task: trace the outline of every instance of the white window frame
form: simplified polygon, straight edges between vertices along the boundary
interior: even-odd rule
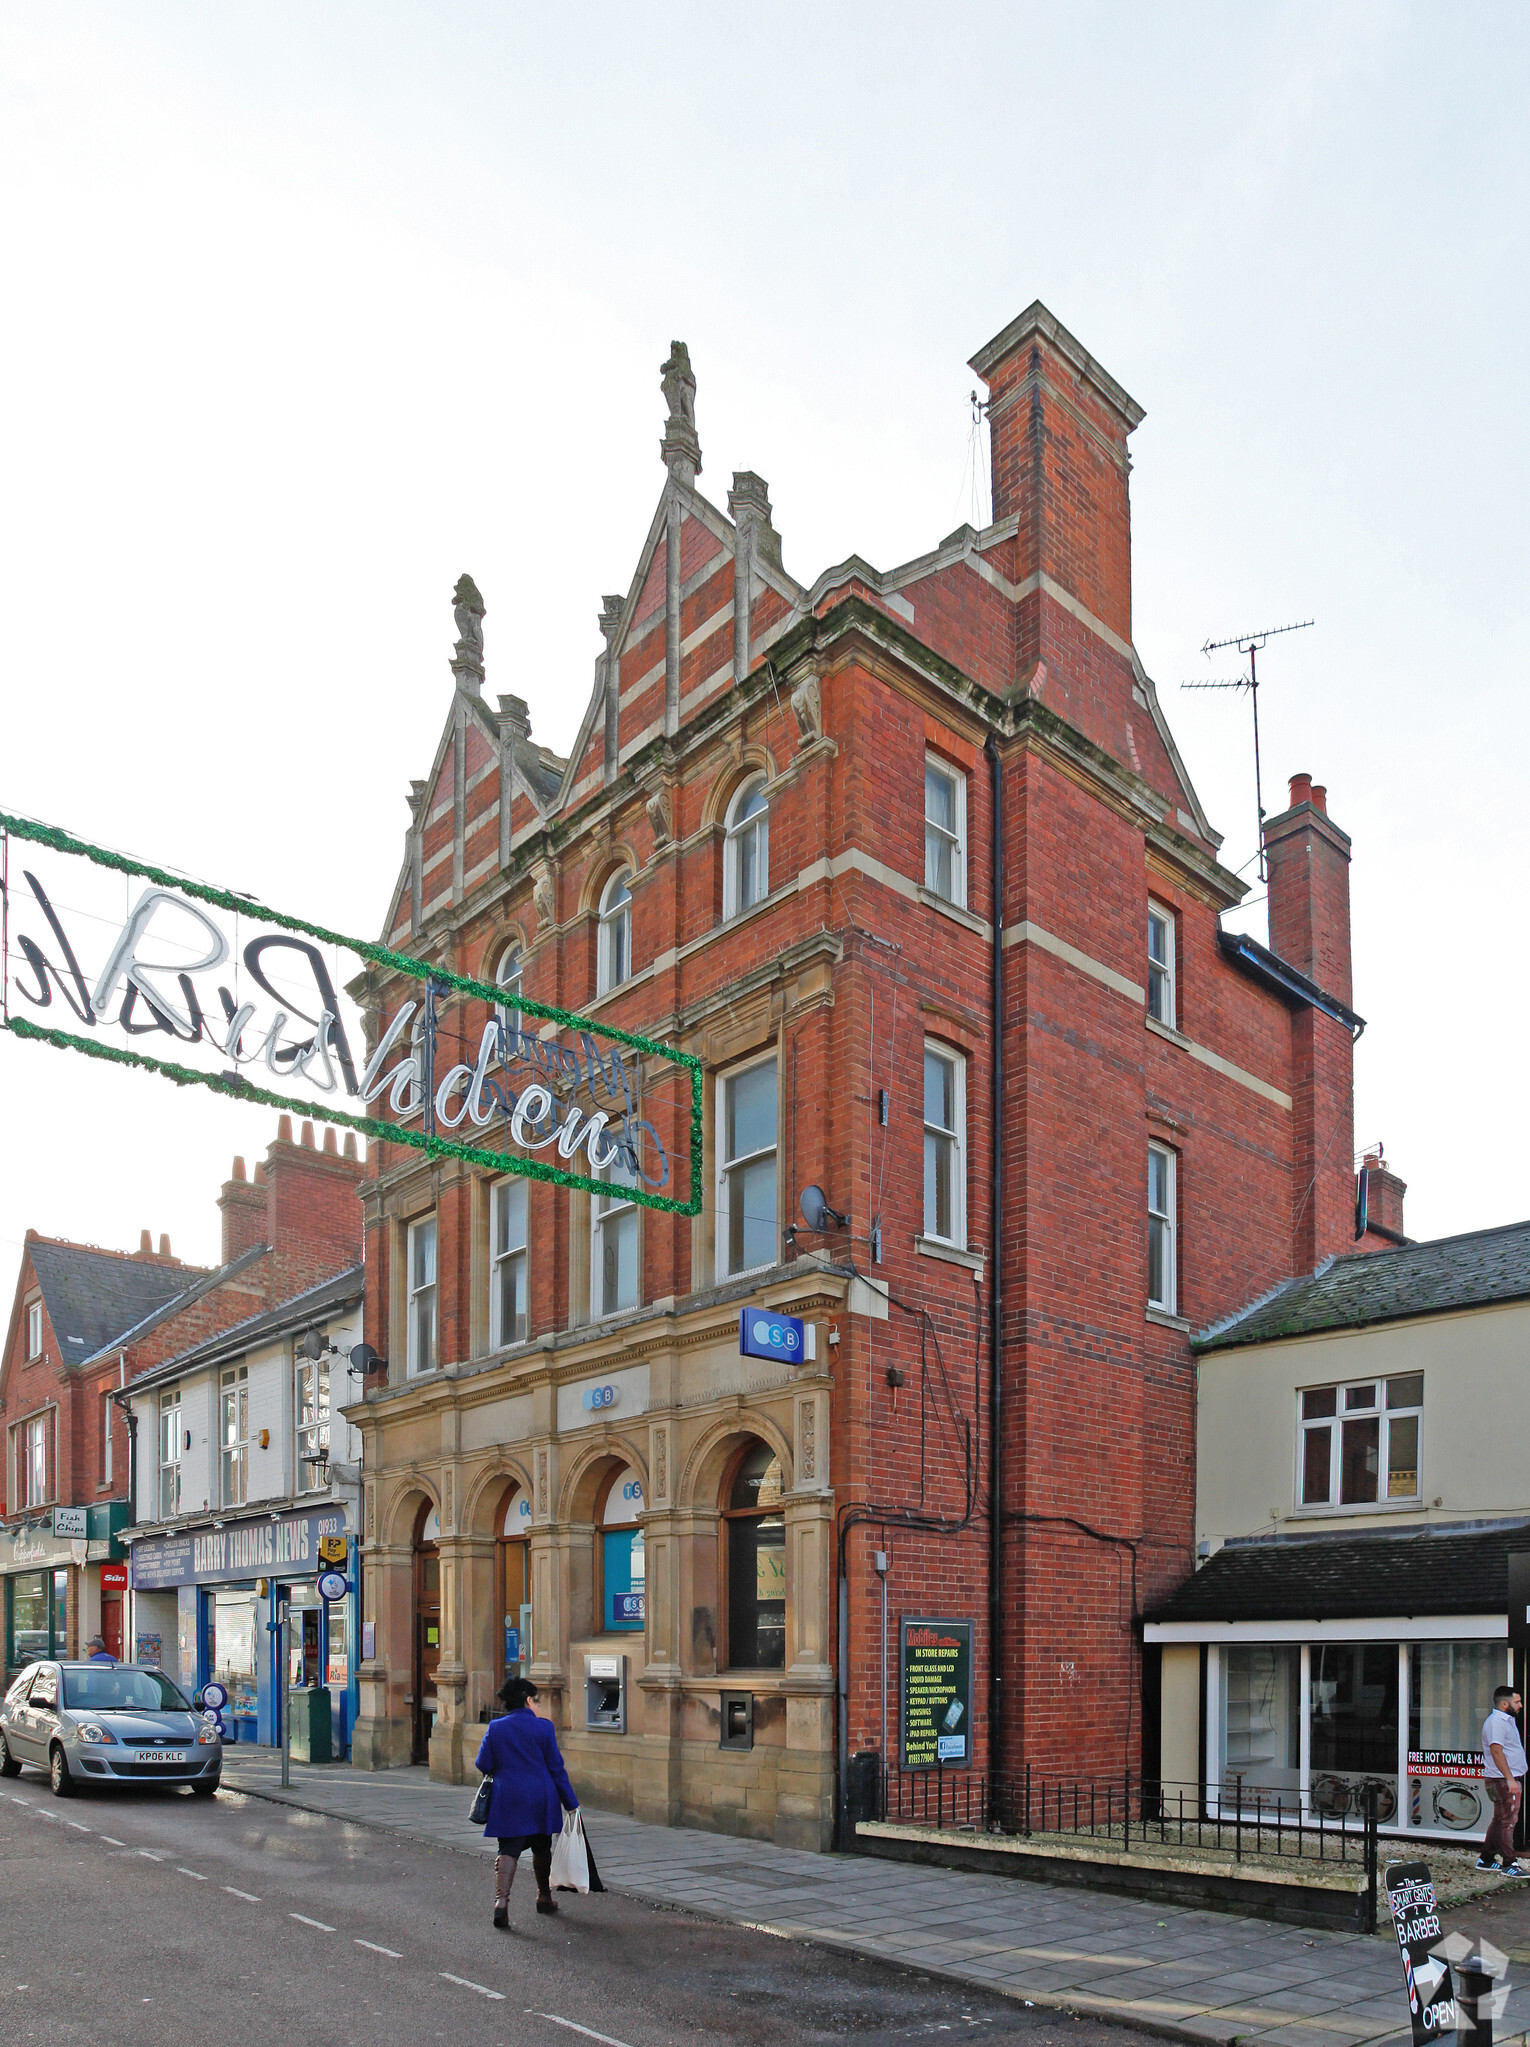
[[[1168,1029],[1177,1030],[1177,992],[1176,923],[1174,911],[1151,897],[1148,904],[1148,1015]],[[1155,923],[1162,929],[1164,945],[1162,956],[1154,955],[1153,944]]]
[[[29,1508],[41,1506],[47,1502],[47,1448],[49,1411],[45,1410],[26,1419],[21,1426],[23,1469],[25,1477],[25,1505]]]
[[[953,1102],[954,1128],[945,1129],[928,1121],[922,1101],[924,1155],[927,1160],[931,1141],[943,1138],[950,1144],[952,1186],[950,1192],[952,1232],[944,1236],[935,1228],[935,1217],[928,1205],[928,1186],[922,1227],[925,1239],[966,1249],[967,1108],[966,1103],[966,1056],[956,1048],[938,1039],[926,1038],[924,1045],[925,1058],[936,1057],[953,1069]],[[921,1065],[921,1085],[923,1089],[924,1069]]]
[[[248,1476],[250,1434],[249,1425],[249,1373],[247,1364],[241,1363],[224,1368],[219,1374],[218,1393],[219,1465],[218,1477],[220,1502],[223,1507],[235,1507],[247,1504],[249,1491]]]
[[[495,985],[514,990],[517,997],[521,993],[524,965],[523,951],[519,941],[511,941],[502,951],[495,972]],[[522,1011],[518,1005],[507,1003],[497,1006],[497,1015],[505,1031],[519,1032],[522,1027]]]
[[[717,1076],[715,1137],[716,1167],[716,1272],[719,1280],[753,1271],[766,1270],[780,1259],[781,1206],[779,1176],[780,1135],[779,1060],[774,1046],[768,1053],[731,1068]],[[729,1261],[729,1178],[738,1169],[769,1157],[776,1161],[776,1182],[773,1256],[759,1265],[732,1267]],[[752,1070],[768,1064],[776,1071],[775,1114],[775,1134],[772,1144],[732,1160],[725,1157],[727,1122],[727,1088]]]
[[[111,1484],[113,1477],[113,1390],[109,1387],[102,1390],[102,1484]]]
[[[27,1312],[28,1344],[27,1356],[29,1361],[40,1357],[42,1353],[43,1319],[43,1305],[40,1299],[29,1304]]]
[[[330,1362],[327,1356],[314,1361],[300,1356],[295,1358],[294,1392],[295,1492],[301,1494],[324,1490],[328,1482],[320,1468],[326,1466],[330,1446],[331,1398]],[[305,1387],[311,1380],[313,1420],[306,1422],[302,1419],[307,1396]],[[315,1467],[311,1484],[305,1474],[305,1464]]]
[[[723,891],[723,919],[729,921],[763,901],[770,892],[769,869],[769,803],[744,818],[743,811],[756,795],[763,795],[766,778],[758,773],[742,783],[728,806],[725,823]],[[752,836],[755,840],[755,883],[748,902],[741,901],[744,840]]]
[[[640,1305],[642,1294],[642,1270],[641,1210],[636,1202],[618,1193],[610,1198],[592,1194],[590,1198],[591,1243],[590,1248],[590,1310],[592,1319],[600,1319]],[[637,1239],[635,1289],[632,1301],[606,1301],[604,1286],[604,1231],[612,1226],[632,1229]],[[619,1162],[614,1160],[593,1175],[620,1190],[627,1184],[616,1177]]]
[[[1177,1314],[1177,1177],[1178,1155],[1172,1147],[1154,1143],[1149,1145],[1149,1166],[1147,1180],[1147,1223],[1149,1243],[1149,1275],[1151,1275],[1151,1244],[1154,1225],[1158,1224],[1164,1236],[1166,1253],[1164,1261],[1166,1298],[1154,1298],[1151,1289],[1151,1276],[1148,1285],[1148,1307],[1173,1316]],[[1152,1161],[1155,1157],[1166,1161],[1166,1208],[1156,1211],[1152,1205]]]
[[[942,755],[927,751],[925,758],[925,847],[924,886],[932,894],[956,907],[965,908],[967,904],[967,776]],[[928,799],[928,777],[932,772],[951,784],[954,794],[953,808],[954,834],[930,817]],[[952,886],[949,895],[937,887],[931,853],[931,833],[950,844],[952,857]]]
[[[439,1234],[437,1217],[433,1214],[420,1218],[409,1225],[407,1230],[405,1283],[407,1322],[406,1345],[406,1376],[411,1378],[433,1371],[439,1363]],[[415,1282],[416,1244],[427,1231],[430,1235],[432,1251],[430,1278],[417,1286]],[[431,1325],[431,1356],[427,1362],[421,1362],[418,1335],[418,1312],[428,1295]]]
[[[529,1331],[529,1182],[522,1176],[505,1176],[492,1183],[490,1191],[490,1345],[496,1349],[525,1341]],[[518,1333],[505,1330],[502,1301],[502,1280],[504,1269],[517,1263],[520,1267],[519,1292],[526,1306],[527,1328]],[[522,1218],[517,1239],[512,1225],[512,1239],[501,1251],[499,1226],[502,1205],[510,1202],[518,1190],[521,1196]]]
[[[1297,1389],[1297,1456],[1294,1492],[1296,1511],[1304,1515],[1342,1515],[1383,1511],[1392,1508],[1416,1508],[1422,1496],[1422,1429],[1424,1406],[1422,1386],[1417,1404],[1389,1403],[1389,1387],[1425,1377],[1422,1371],[1379,1374],[1346,1382],[1326,1382]],[[1343,1431],[1346,1420],[1361,1421],[1372,1418],[1379,1419],[1377,1493],[1375,1500],[1342,1500],[1341,1495],[1343,1468]],[[1388,1492],[1391,1426],[1394,1419],[1417,1422],[1415,1490],[1407,1496]],[[1307,1435],[1324,1430],[1329,1432],[1329,1476],[1327,1500],[1310,1502],[1304,1500]],[[1330,1416],[1305,1416],[1306,1397],[1330,1392],[1335,1395],[1335,1412]],[[1369,1389],[1374,1393],[1373,1404],[1348,1406],[1346,1397]]]
[[[159,1519],[174,1519],[181,1512],[181,1493],[183,1430],[181,1388],[177,1385],[161,1390],[156,1408],[157,1430],[157,1460],[158,1482],[156,1503]],[[174,1425],[171,1438],[172,1456],[166,1457],[166,1423],[173,1416]],[[171,1475],[170,1483],[167,1489],[167,1475]]]
[[[627,867],[620,867],[610,876],[603,887],[600,900],[597,975],[597,993],[605,994],[626,983],[633,976],[631,874]]]

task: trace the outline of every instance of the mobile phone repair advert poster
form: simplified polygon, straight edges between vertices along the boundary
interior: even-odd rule
[[[946,1767],[969,1767],[972,1759],[972,1621],[904,1618],[900,1625],[902,1768],[907,1771]]]

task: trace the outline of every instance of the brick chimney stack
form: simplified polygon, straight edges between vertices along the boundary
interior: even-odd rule
[[[1309,1005],[1293,1012],[1293,1270],[1310,1273],[1323,1258],[1354,1248],[1353,1034],[1344,1022]],[[1264,823],[1270,950],[1347,1011],[1353,1009],[1349,888],[1350,838],[1327,816],[1326,789],[1301,773],[1290,778],[1290,808]]]
[[[1362,1166],[1365,1195],[1366,1228],[1359,1241],[1359,1249],[1378,1249],[1407,1242],[1404,1227],[1404,1200],[1407,1185],[1388,1168],[1379,1151],[1366,1153]]]
[[[226,1265],[253,1247],[267,1243],[267,1198],[264,1186],[252,1184],[247,1180],[244,1157],[235,1157],[231,1177],[223,1186],[217,1203],[221,1214],[221,1263]]]
[[[1127,730],[1133,670],[1128,437],[1144,416],[1143,409],[1040,302],[1035,302],[975,355],[969,365],[988,386],[994,549],[986,556],[1016,586],[1015,681],[1121,760],[1131,759]],[[1005,549],[1003,523],[1013,522],[1013,542]]]
[[[322,1148],[316,1142],[312,1122],[302,1122],[299,1141],[293,1143],[291,1117],[281,1116],[278,1139],[269,1146],[264,1168],[264,1240],[274,1248],[276,1266],[273,1298],[284,1298],[361,1260],[363,1253],[363,1226],[359,1187],[366,1166],[353,1156],[339,1156],[328,1137]]]

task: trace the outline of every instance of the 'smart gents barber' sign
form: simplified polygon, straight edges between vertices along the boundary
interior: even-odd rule
[[[1435,1887],[1428,1866],[1421,1862],[1389,1864],[1385,1872],[1386,1890],[1400,1952],[1414,2047],[1423,2047],[1457,2026],[1451,1971],[1448,1961],[1431,1951],[1443,1942]]]
[[[508,1172],[602,1193],[616,1180],[642,1205],[693,1216],[701,1203],[701,1067],[697,1058],[660,1042],[587,1019],[486,985],[267,908],[250,897],[178,876],[90,844],[53,827],[0,813],[0,917],[5,925],[0,1025],[17,1036],[355,1129],[367,1135]],[[355,991],[391,990],[370,1031]]]

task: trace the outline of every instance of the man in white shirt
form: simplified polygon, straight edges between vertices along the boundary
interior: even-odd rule
[[[1527,1774],[1527,1761],[1516,1716],[1522,1709],[1522,1696],[1509,1685],[1501,1685],[1494,1691],[1493,1710],[1483,1724],[1482,1739],[1486,1787],[1493,1800],[1494,1811],[1477,1864],[1479,1870],[1493,1869],[1497,1856],[1502,1856],[1503,1874],[1516,1877],[1530,1875],[1515,1862],[1514,1832],[1520,1806],[1522,1778]]]

